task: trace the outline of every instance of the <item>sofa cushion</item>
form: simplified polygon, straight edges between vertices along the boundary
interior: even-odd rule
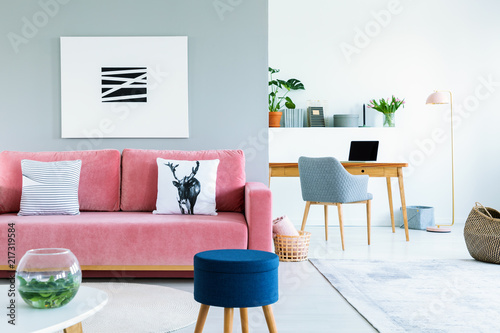
[[[158,172],[158,189],[156,207],[154,214],[180,214],[203,215],[217,215],[216,210],[216,187],[217,171],[219,160],[205,160],[189,161],[169,160],[157,158]]]
[[[22,190],[22,181],[21,160],[26,159],[46,162],[51,161],[82,160],[79,190],[79,203],[81,211],[115,211],[119,210],[120,204],[120,152],[117,150],[90,150],[85,151],[41,152],[22,152],[6,151],[0,152],[0,213],[13,212],[19,212]]]
[[[219,150],[197,151],[151,150],[124,149],[122,153],[122,184],[121,207],[123,211],[152,211],[156,208],[158,169],[156,159],[159,157],[164,159],[187,160],[191,161],[220,159],[217,173],[216,192],[216,208],[218,212],[243,212],[244,204],[245,170],[243,150]]]
[[[79,181],[81,169],[81,160],[68,161],[43,162],[28,160],[22,160],[21,163],[23,180],[22,181],[22,192],[19,215],[27,216],[32,215],[77,215],[80,213],[79,208],[78,195]]]
[[[80,265],[115,265],[119,266],[136,265],[144,266],[153,265],[193,265],[193,257],[198,252],[215,249],[246,249],[248,245],[248,229],[243,213],[223,212],[216,216],[200,215],[155,215],[150,212],[83,212],[79,215],[33,216],[17,216],[13,214],[0,215],[0,225],[6,226],[7,222],[16,224],[16,255],[20,258],[31,248],[57,247],[70,249],[79,260]],[[7,229],[2,227],[0,231],[0,244],[8,244]],[[7,264],[7,257],[5,254],[0,260],[1,265]]]

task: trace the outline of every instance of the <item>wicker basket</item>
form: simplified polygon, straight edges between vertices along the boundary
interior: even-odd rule
[[[309,246],[311,233],[303,231],[299,231],[299,236],[291,236],[277,235],[274,239],[275,252],[279,257],[280,261],[292,262],[303,261],[307,260]]]
[[[471,256],[475,259],[481,261],[499,264],[500,262],[500,212],[492,208],[486,207],[476,202],[475,206],[472,209],[466,221],[464,229],[464,235],[467,248]]]

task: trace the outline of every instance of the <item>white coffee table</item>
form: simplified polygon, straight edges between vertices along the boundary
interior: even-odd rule
[[[0,285],[0,298],[1,302],[0,307],[0,332],[19,333],[52,333],[59,330],[63,330],[67,333],[74,333],[83,332],[81,322],[103,308],[109,299],[107,293],[98,289],[84,286],[80,286],[79,290],[75,298],[61,308],[49,309],[36,309],[31,307],[25,303],[16,290],[15,326],[8,323],[10,319],[7,315],[9,310],[7,308],[11,302],[8,296],[9,285]]]

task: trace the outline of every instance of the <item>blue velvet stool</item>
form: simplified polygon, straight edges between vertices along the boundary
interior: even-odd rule
[[[216,250],[201,252],[194,256],[194,299],[202,304],[200,310],[196,326],[195,333],[201,333],[207,316],[210,306],[224,307],[224,333],[232,332],[233,320],[233,308],[240,308],[240,313],[243,333],[248,333],[248,318],[247,307],[253,307],[262,306],[269,331],[273,333],[277,331],[271,305],[277,301],[279,296],[278,285],[278,272],[279,260],[276,254],[269,252],[253,250]]]

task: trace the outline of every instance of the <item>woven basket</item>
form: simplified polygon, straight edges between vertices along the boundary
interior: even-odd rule
[[[476,202],[475,206],[472,209],[466,221],[464,229],[464,235],[467,248],[471,256],[475,259],[481,261],[499,264],[500,262],[500,212],[492,208],[486,207]]]
[[[279,257],[280,261],[292,262],[303,261],[307,260],[309,246],[311,233],[303,231],[299,231],[299,236],[291,236],[277,235],[274,239],[275,252]]]

